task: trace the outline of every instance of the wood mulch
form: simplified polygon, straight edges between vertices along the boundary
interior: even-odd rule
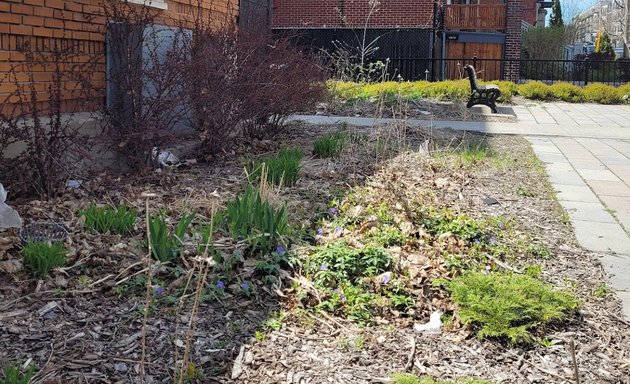
[[[519,228],[550,249],[551,258],[535,260],[512,260],[515,268],[541,263],[543,279],[560,288],[571,289],[584,303],[579,313],[546,331],[550,346],[510,347],[499,341],[478,341],[469,330],[456,326],[434,335],[414,333],[412,323],[428,321],[428,311],[419,311],[410,319],[380,317],[375,326],[361,327],[344,319],[306,311],[295,311],[288,274],[277,287],[257,286],[256,295],[247,298],[230,286],[223,295],[203,297],[191,338],[191,383],[387,383],[390,373],[406,371],[440,378],[477,377],[500,383],[576,383],[569,344],[574,343],[581,383],[630,383],[630,323],[621,317],[620,302],[612,292],[600,297],[592,293],[607,280],[596,255],[579,248],[570,226],[563,222],[559,207],[525,140],[517,137],[474,137],[485,140],[508,159],[493,165],[466,167],[451,163],[438,167],[425,167],[428,157],[402,154],[387,161],[360,148],[349,149],[339,160],[305,158],[299,185],[276,192],[277,198],[288,202],[293,223],[312,232],[319,212],[325,211],[327,202],[353,185],[384,185],[394,171],[407,183],[436,196],[442,205],[477,216],[500,215],[516,219]],[[276,140],[236,144],[221,163],[192,165],[187,168],[136,176],[101,174],[84,181],[82,187],[48,201],[24,200],[15,205],[26,221],[59,220],[73,231],[66,245],[72,251],[65,268],[54,271],[48,279],[39,282],[20,270],[19,240],[13,231],[0,234],[0,362],[34,363],[38,369],[34,383],[139,383],[145,277],[144,218],[137,223],[133,236],[124,237],[86,233],[76,211],[90,202],[128,204],[143,213],[147,192],[156,196],[149,199],[151,211],[166,210],[171,216],[195,210],[202,217],[210,217],[212,208],[221,206],[245,185],[240,154],[263,155],[287,146],[302,146],[309,155],[314,138],[337,128],[293,124],[290,133]],[[178,292],[193,272],[192,262],[187,255],[181,260],[177,278],[159,268],[153,271],[166,290],[151,308],[146,333],[146,383],[172,383],[187,340],[186,330],[190,323],[191,297],[179,304]],[[377,137],[405,137],[408,148],[415,149],[428,142],[457,143],[462,133],[443,131],[434,133],[418,128],[390,131],[350,129],[367,134],[372,142]],[[253,337],[267,319],[280,309],[288,312],[279,330],[264,330],[264,337]],[[243,279],[253,278],[252,264],[246,261],[239,269]],[[488,206],[487,196],[498,202]]]

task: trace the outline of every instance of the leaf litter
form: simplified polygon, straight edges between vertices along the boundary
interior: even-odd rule
[[[244,297],[228,289],[220,299],[203,301],[192,337],[192,359],[203,373],[198,382],[245,383],[386,383],[391,373],[407,371],[443,379],[467,376],[508,383],[574,383],[569,343],[574,342],[581,381],[591,383],[630,383],[630,324],[620,316],[620,301],[612,294],[596,298],[592,292],[607,279],[595,255],[580,249],[570,227],[564,224],[550,190],[525,141],[515,137],[489,137],[445,131],[435,132],[419,128],[391,128],[370,130],[344,127],[353,134],[364,138],[345,149],[340,159],[305,159],[299,185],[270,191],[287,203],[297,225],[311,234],[328,209],[328,203],[353,186],[369,189],[366,199],[387,196],[395,211],[403,211],[411,203],[449,209],[479,218],[491,216],[513,220],[515,228],[506,243],[527,239],[547,248],[551,255],[540,259],[542,278],[560,288],[570,289],[585,302],[579,313],[545,331],[549,346],[510,347],[498,341],[480,341],[454,319],[438,334],[416,334],[413,323],[426,323],[434,309],[452,313],[455,308],[446,296],[428,286],[432,279],[452,274],[441,254],[466,246],[448,234],[408,251],[405,245],[389,247],[411,271],[417,307],[412,311],[381,313],[370,326],[361,326],[341,316],[302,309],[292,292],[291,284],[308,285],[303,277],[284,272],[281,284],[260,289],[253,297]],[[84,231],[77,211],[93,201],[130,205],[142,213],[147,193],[151,193],[152,210],[165,209],[173,218],[182,212],[196,211],[203,218],[211,217],[211,206],[221,206],[245,185],[239,153],[265,154],[286,146],[302,146],[308,151],[314,138],[336,127],[309,127],[295,123],[293,132],[273,142],[238,143],[232,156],[219,167],[201,162],[185,169],[148,174],[131,180],[102,173],[61,197],[48,201],[30,201],[16,207],[28,221],[60,220],[73,231],[66,245],[71,251],[67,265],[42,283],[19,271],[19,241],[14,232],[2,232],[0,260],[0,350],[2,362],[29,358],[40,369],[34,381],[45,383],[77,382],[128,383],[139,382],[143,293],[132,285],[143,285],[143,218],[136,223],[135,236],[97,235]],[[190,312],[185,308],[176,317],[171,306],[159,305],[151,312],[147,329],[147,382],[173,383],[176,365],[174,350],[182,347]],[[487,142],[499,155],[497,159],[468,166],[457,161],[457,156],[441,156],[470,138]],[[340,234],[329,231],[330,240],[361,242],[375,221],[358,208],[351,207],[365,221],[353,232],[346,229]],[[192,268],[185,254],[183,275],[171,280],[162,268],[154,272],[167,283],[167,295],[184,286]],[[280,327],[266,330],[263,338],[253,336],[278,308],[287,312]],[[522,270],[531,260],[517,254],[509,260],[497,259],[495,268]],[[402,231],[421,239],[429,237],[401,215],[396,222]],[[239,273],[244,280],[253,277],[251,263],[243,264]],[[227,251],[243,246],[228,239],[216,239]],[[385,150],[367,150],[368,145],[385,139]],[[525,196],[517,191],[519,186],[533,191]],[[424,150],[400,153],[400,147]],[[486,205],[488,197],[499,203]]]

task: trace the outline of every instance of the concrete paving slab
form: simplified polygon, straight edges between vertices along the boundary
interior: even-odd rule
[[[620,181],[611,181],[593,180],[588,182],[589,187],[598,195],[603,195],[625,197],[630,197],[630,188],[624,182]]]
[[[561,162],[566,160],[565,156],[559,151],[555,152],[539,150],[541,149],[539,147],[537,153],[539,159],[544,162],[551,163]]]
[[[617,254],[627,255],[630,254],[630,240],[627,234],[618,223],[595,223],[590,220],[571,220],[577,238],[580,244],[585,248],[594,252],[606,253],[613,252]]]
[[[619,155],[613,156],[597,156],[598,160],[607,165],[607,166],[614,165],[624,165],[628,166],[627,169],[630,169],[630,158],[624,156],[620,154]]]
[[[558,200],[563,201],[581,202],[594,203],[599,203],[600,201],[590,188],[586,184],[578,185],[573,185],[569,184],[565,185],[553,183],[553,187],[556,192]]]
[[[583,221],[589,221],[599,223],[605,223],[618,224],[615,218],[605,208],[599,201],[595,202],[587,202],[567,200],[559,200],[562,207],[566,210],[572,220],[573,219]]]
[[[586,186],[586,184],[579,174],[573,170],[564,170],[548,167],[547,172],[550,182],[554,185],[567,185],[582,186]]]
[[[609,163],[608,168],[616,174],[626,185],[630,186],[630,165],[624,165],[610,164]]]
[[[615,292],[620,299],[622,303],[622,311],[623,313],[626,318],[630,318],[630,292],[626,291],[621,291],[615,290]]]
[[[616,254],[607,253],[600,256],[600,261],[610,276],[612,285],[614,286],[616,290],[623,291],[630,293],[630,255]]]
[[[626,142],[621,140],[603,139],[602,141],[615,149],[620,153],[624,154],[625,156],[630,157],[630,142]]]
[[[592,181],[621,181],[614,173],[604,168],[598,169],[584,169],[576,168],[577,171],[587,182]]]
[[[615,196],[603,195],[598,196],[608,208],[618,212],[626,213],[630,214],[630,198],[626,197]]]
[[[566,142],[561,142],[555,143],[564,155],[573,160],[582,161],[592,161],[597,162],[599,161],[596,156],[595,156],[578,143],[573,141]]]
[[[630,197],[611,196],[605,195],[600,195],[599,197],[607,208],[611,211],[614,217],[619,221],[626,231],[626,232],[630,232]]]
[[[541,144],[535,144],[536,150],[537,153],[556,154],[564,156],[560,150],[555,146],[552,144],[539,143]]]
[[[589,170],[600,171],[598,170],[608,171],[605,165],[595,158],[587,160],[576,159],[568,155],[566,156],[570,161],[571,165],[578,171],[583,170]]]

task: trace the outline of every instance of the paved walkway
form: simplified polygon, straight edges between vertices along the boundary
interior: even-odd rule
[[[494,134],[534,135],[539,136],[561,136],[574,137],[630,140],[630,105],[609,105],[554,103],[532,103],[521,106],[515,106],[511,108],[518,118],[518,122],[510,123],[498,122],[451,121],[406,119],[407,124],[414,126],[432,126],[436,128],[448,128]],[[336,124],[344,122],[359,126],[372,126],[392,123],[393,119],[386,118],[350,117],[316,115],[295,115],[289,119],[307,121],[314,124]]]
[[[542,103],[531,102],[525,105],[512,107],[519,122],[468,122],[456,121],[406,120],[409,125],[466,130],[492,134],[504,134],[523,135],[531,142],[533,150],[546,165],[548,175],[562,206],[567,212],[574,228],[578,240],[582,246],[600,256],[602,264],[611,277],[611,285],[623,302],[625,315],[630,319],[630,106],[624,105],[611,106],[590,104]],[[315,124],[334,124],[343,122],[359,126],[370,126],[392,123],[392,119],[322,116],[293,116],[292,120],[302,120]]]
[[[624,312],[630,319],[630,141],[610,139],[591,139],[568,137],[544,137],[526,136],[536,154],[546,165],[547,173],[561,205],[567,212],[574,228],[577,239],[583,247],[598,254],[605,269],[611,276],[611,285],[624,303]]]

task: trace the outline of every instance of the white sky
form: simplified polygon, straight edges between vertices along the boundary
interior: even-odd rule
[[[597,0],[561,0],[561,4],[563,13],[563,19],[566,21],[570,21],[575,14],[587,8],[597,2]]]

